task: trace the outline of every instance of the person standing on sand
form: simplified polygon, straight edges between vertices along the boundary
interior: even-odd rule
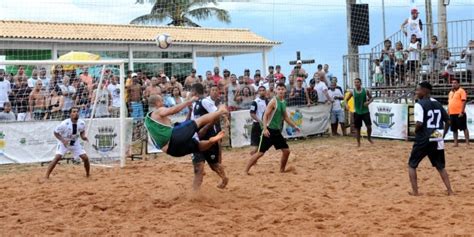
[[[469,130],[467,127],[467,121],[466,114],[465,110],[467,102],[467,95],[465,89],[461,88],[459,83],[459,79],[453,77],[452,82],[452,89],[448,96],[449,100],[448,105],[448,112],[450,116],[451,126],[451,130],[453,133],[454,142],[454,146],[457,147],[458,145],[458,130],[464,131],[465,140],[468,147],[469,145]]]
[[[288,116],[286,109],[286,101],[284,100],[286,92],[286,87],[284,83],[278,83],[276,87],[276,95],[268,104],[263,117],[263,131],[260,140],[260,144],[257,152],[253,154],[246,167],[245,174],[249,175],[250,168],[256,164],[258,160],[264,155],[267,150],[273,146],[277,149],[282,149],[282,154],[280,168],[280,172],[282,173],[286,171],[285,169],[290,153],[289,147],[285,139],[282,135],[283,120],[285,121],[292,127],[296,129],[296,131],[300,132],[300,130],[292,120]]]
[[[355,89],[349,93],[345,100],[347,110],[349,110],[347,101],[353,97],[354,99],[355,112],[354,113],[354,125],[356,132],[356,136],[358,147],[362,146],[360,142],[361,136],[361,131],[362,123],[363,121],[367,129],[367,133],[368,141],[373,144],[371,137],[372,130],[371,125],[372,125],[370,116],[369,105],[373,100],[373,98],[370,91],[366,89],[361,86],[361,78],[355,78],[354,83]]]
[[[49,177],[56,165],[64,156],[69,150],[72,153],[75,159],[81,158],[83,162],[86,173],[86,177],[89,177],[90,172],[90,168],[89,159],[83,147],[79,141],[79,137],[84,141],[88,142],[88,139],[85,133],[85,122],[81,119],[79,119],[79,107],[72,107],[69,112],[70,118],[65,120],[55,128],[54,132],[54,136],[58,139],[58,143],[55,157],[48,167],[45,178],[49,180]]]
[[[418,99],[415,105],[414,109],[416,125],[415,130],[415,140],[408,163],[409,174],[412,190],[409,194],[415,196],[419,196],[417,181],[417,174],[416,169],[424,157],[428,156],[432,164],[438,171],[447,189],[448,195],[453,195],[447,171],[445,169],[444,136],[445,137],[449,128],[449,116],[446,111],[440,103],[434,99],[430,98],[430,95],[432,88],[431,84],[427,82],[421,82],[416,89],[416,95]]]
[[[251,146],[255,147],[255,149],[250,152],[250,156],[251,155],[255,154],[258,150],[259,145],[262,132],[263,122],[262,123],[263,116],[267,106],[268,102],[266,98],[266,94],[267,92],[265,87],[261,85],[258,89],[258,95],[259,95],[252,103],[250,109],[250,115],[253,120],[253,122],[251,132]]]
[[[229,180],[226,176],[224,168],[221,163],[222,159],[221,147],[219,143],[216,143],[206,151],[193,152],[192,159],[194,170],[193,191],[198,191],[203,181],[205,161],[209,166],[222,180],[220,184],[217,187],[221,189],[225,188]],[[189,113],[190,119],[195,120],[207,114],[215,112],[218,110],[216,102],[212,99],[218,97],[218,88],[215,84],[211,88],[210,97],[204,97],[204,88],[202,84],[198,83],[192,85],[192,95],[198,97],[198,100],[193,103],[192,108]],[[204,126],[195,136],[195,140],[207,140],[216,135],[220,132],[220,120],[218,119],[214,123]]]

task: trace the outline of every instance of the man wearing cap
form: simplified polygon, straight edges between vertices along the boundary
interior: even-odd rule
[[[301,77],[305,79],[308,77],[308,73],[302,68],[302,61],[300,60],[298,60],[295,67],[294,68],[291,73],[291,77],[292,76],[296,78],[297,77]]]
[[[448,195],[453,195],[447,171],[445,169],[444,138],[448,131],[449,127],[449,117],[446,111],[440,103],[434,99],[430,98],[432,87],[430,83],[423,81],[417,87],[416,92],[416,96],[418,100],[415,104],[414,109],[414,118],[416,123],[415,132],[415,140],[408,163],[409,176],[412,188],[412,192],[408,194],[415,196],[419,196],[417,181],[417,174],[416,170],[420,162],[427,156],[428,156],[433,167],[437,169],[447,189]]]
[[[418,9],[414,8],[411,11],[411,17],[407,18],[403,23],[401,26],[401,30],[404,32],[405,36],[410,36],[414,34],[416,35],[417,39],[418,43],[419,41],[421,46],[422,42],[422,35],[423,37],[422,28],[422,22],[420,18],[419,19],[419,14]]]

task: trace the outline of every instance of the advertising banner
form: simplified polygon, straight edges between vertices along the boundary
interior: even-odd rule
[[[474,137],[474,105],[466,105],[466,109],[465,110],[467,118],[467,127],[469,131],[470,139],[472,140]],[[445,140],[453,140],[453,134],[450,129],[449,131],[450,132],[446,135]],[[458,138],[459,140],[463,140],[465,139],[463,131],[458,131]]]
[[[288,107],[287,110],[289,118],[300,128],[301,132],[298,132],[293,128],[289,126],[285,123],[284,128],[282,132],[285,138],[291,138],[326,133],[330,125],[330,117],[331,105],[323,104],[319,105],[310,107]]]
[[[372,126],[372,137],[386,138],[399,139],[406,139],[408,135],[408,105],[404,104],[380,103],[374,103],[369,104],[369,109],[371,118]],[[361,134],[365,136],[368,133],[364,124],[361,130]]]
[[[319,106],[305,107],[287,107],[287,111],[288,115],[296,124],[300,128],[301,132],[296,132],[296,130],[290,127],[285,124],[282,133],[285,138],[301,137],[311,135],[325,133],[329,127],[330,121],[330,113],[331,105],[317,105]],[[236,111],[231,113],[231,147],[241,147],[250,145],[252,122],[249,110],[245,110],[243,111]]]
[[[33,121],[35,122],[7,123],[2,123],[0,130],[0,164],[45,162],[50,161],[54,158],[58,142],[53,133],[55,128],[62,121]],[[87,143],[80,141],[92,162],[107,163],[118,161],[120,153],[119,144],[120,135],[119,132],[120,122],[118,118],[104,118],[93,120],[88,136],[89,142]],[[126,119],[126,144],[131,144],[131,119]],[[88,120],[86,120],[86,126],[88,126]]]

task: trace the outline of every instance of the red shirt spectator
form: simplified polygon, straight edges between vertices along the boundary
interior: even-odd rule
[[[215,85],[218,85],[219,81],[223,79],[222,78],[219,74],[220,71],[218,67],[215,67],[214,70],[214,75],[212,76],[212,80],[213,80]]]

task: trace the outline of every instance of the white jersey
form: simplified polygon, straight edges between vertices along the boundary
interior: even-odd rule
[[[71,119],[67,119],[63,121],[55,128],[54,132],[57,133],[66,140],[69,141],[70,145],[74,145],[80,136],[81,133],[85,131],[85,124],[84,120],[80,119],[78,120],[76,124],[72,123]]]
[[[259,97],[252,102],[250,109],[250,113],[255,113],[258,118],[262,121],[263,121],[263,116],[267,106],[267,100]],[[254,122],[258,122],[259,121],[253,120]]]
[[[422,38],[422,33],[421,29],[420,20],[418,16],[416,19],[412,19],[411,15],[408,19],[407,27],[408,37],[411,37],[411,35],[415,34],[417,38]]]

